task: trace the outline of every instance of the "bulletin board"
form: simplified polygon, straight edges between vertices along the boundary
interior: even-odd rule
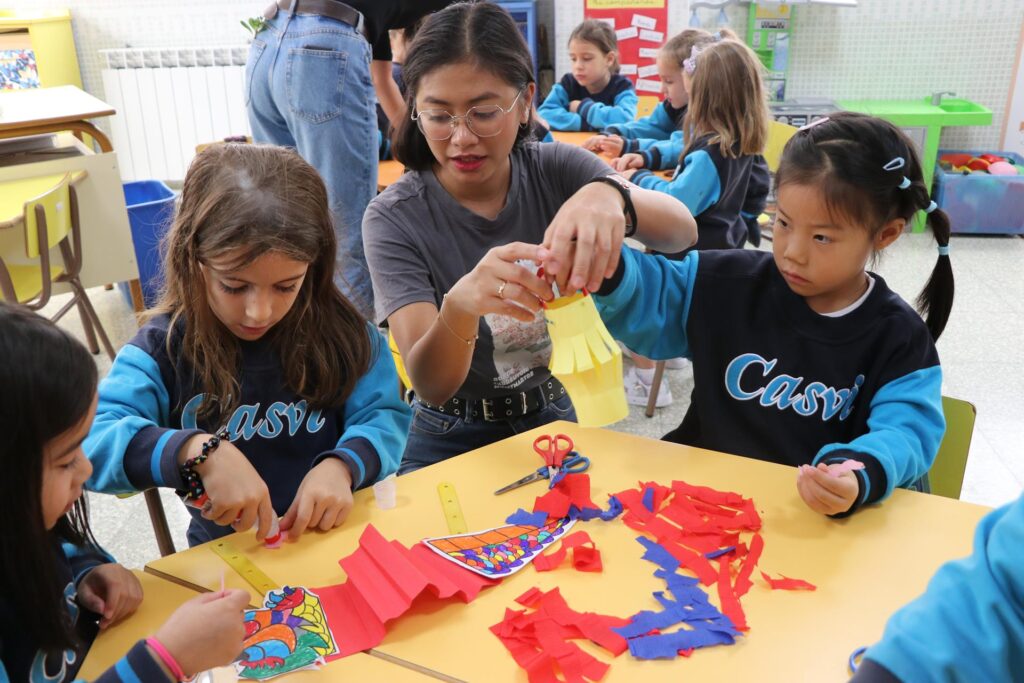
[[[619,50],[620,73],[634,83],[639,98],[638,117],[647,116],[661,101],[661,83],[657,73],[656,61],[659,50],[668,38],[668,15],[667,0],[584,0],[584,19],[598,19],[608,22],[616,32]]]

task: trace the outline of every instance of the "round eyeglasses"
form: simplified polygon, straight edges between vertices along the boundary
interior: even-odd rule
[[[448,140],[454,133],[459,120],[464,120],[468,128],[475,136],[484,138],[496,136],[502,132],[506,115],[512,112],[524,90],[521,90],[507,109],[497,105],[479,105],[469,108],[463,116],[456,116],[443,109],[427,109],[415,111],[410,118],[417,122],[419,129],[429,140],[438,141]]]

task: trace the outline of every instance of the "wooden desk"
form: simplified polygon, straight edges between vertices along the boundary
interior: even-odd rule
[[[90,649],[79,673],[80,678],[93,680],[118,661],[138,640],[154,633],[179,606],[197,595],[194,591],[143,572],[133,572],[138,576],[144,588],[144,600],[138,611],[128,619],[99,634]],[[423,682],[431,678],[373,656],[360,653],[331,663],[329,667],[318,671],[304,671],[290,674],[288,680],[318,682],[345,680],[410,681]],[[233,683],[237,679],[231,667],[222,667],[211,672],[213,678],[199,679],[199,683]]]
[[[599,133],[595,132],[558,131],[552,131],[552,135],[556,141],[564,143],[582,146],[585,142]]]
[[[103,152],[112,152],[112,146],[107,136],[94,126],[88,119],[113,115],[116,111],[108,104],[71,85],[54,87],[0,92],[0,138],[6,138],[66,131],[73,131],[77,134],[86,134],[94,138]]]
[[[406,169],[403,164],[396,160],[379,161],[378,168],[378,192],[382,191],[399,179]]]
[[[250,535],[232,536],[232,541],[276,581],[312,586],[341,581],[345,577],[336,560],[354,551],[360,532],[369,520],[387,537],[411,544],[424,537],[447,532],[435,488],[442,480],[454,484],[470,531],[498,525],[519,506],[531,510],[535,498],[546,490],[538,483],[496,498],[491,492],[534,469],[539,461],[530,444],[539,433],[565,432],[574,438],[578,450],[592,459],[593,500],[603,503],[607,495],[635,485],[638,479],[670,483],[674,478],[752,496],[763,516],[765,549],[759,566],[768,572],[806,579],[819,587],[814,593],[770,592],[759,579],[742,601],[751,631],[734,646],[704,649],[686,660],[642,662],[625,655],[615,659],[606,681],[709,679],[741,677],[759,681],[846,680],[847,657],[856,647],[876,642],[890,613],[920,593],[939,564],[970,552],[973,529],[987,508],[927,495],[898,490],[891,500],[838,522],[808,510],[795,491],[795,469],[568,423],[554,423],[398,479],[398,506],[392,511],[377,511],[370,491],[357,492],[355,509],[345,527],[326,534],[312,534],[277,552],[258,548]],[[545,590],[558,586],[573,609],[623,616],[658,607],[650,593],[664,588],[634,539],[638,534],[620,522],[582,524],[602,552],[605,570],[600,574],[582,574],[567,567],[541,575],[530,568],[485,591],[471,604],[426,602],[392,623],[379,651],[467,681],[479,680],[481,671],[490,671],[492,680],[526,681],[526,676],[487,628],[500,620],[513,599],[535,585]],[[219,585],[222,563],[211,551],[202,546],[151,563],[146,570],[157,570],[212,589]],[[228,572],[231,586],[244,587],[242,579]]]

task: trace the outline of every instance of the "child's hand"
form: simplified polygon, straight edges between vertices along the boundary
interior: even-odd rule
[[[622,198],[617,190],[603,183],[590,183],[585,185],[562,205],[546,231],[542,245],[550,252],[543,262],[546,273],[554,276],[562,294],[570,294],[585,287],[596,292],[603,280],[615,272],[625,231],[625,221]]]
[[[106,563],[97,566],[88,572],[79,582],[77,596],[80,605],[101,616],[98,627],[102,630],[134,613],[143,599],[143,590],[140,582],[136,576],[119,564],[113,563]]]
[[[569,111],[572,113],[577,113],[579,107],[582,101],[578,100],[574,100],[569,103]]]
[[[589,138],[583,143],[582,147],[587,150],[592,152],[599,153],[602,151],[604,143],[608,136],[602,135],[596,135]]]
[[[624,139],[618,135],[608,135],[603,137],[600,148],[600,153],[611,157],[619,157],[622,153],[624,146]]]
[[[294,540],[309,528],[317,528],[327,531],[342,524],[350,513],[353,503],[351,474],[347,466],[340,458],[329,457],[318,464],[305,475],[291,505],[281,521],[280,528],[289,532],[288,537]]]
[[[258,521],[257,540],[262,541],[270,531],[274,512],[266,484],[242,452],[231,442],[224,439],[206,461],[195,467],[200,476],[209,499],[201,515],[221,526],[231,525],[237,532],[251,529]],[[210,435],[198,435],[187,441],[183,449],[191,458],[199,454],[203,443],[209,439]]]
[[[619,176],[620,175],[630,181],[635,174],[636,174],[638,169],[628,169],[623,171],[619,172]]]
[[[644,167],[644,159],[640,154],[634,153],[628,153],[611,162],[612,167],[617,171],[622,172],[632,169],[639,169]]]
[[[800,496],[812,510],[827,515],[839,514],[848,511],[854,504],[859,494],[859,482],[854,472],[844,471],[837,476],[831,471],[838,466],[819,463],[816,468],[809,465],[801,465],[798,471],[797,486]]]
[[[245,632],[243,614],[251,597],[245,590],[228,590],[223,592],[205,593],[184,603],[172,614],[155,635],[181,667],[186,675],[193,675],[211,668],[227,665],[235,659],[242,649]]]

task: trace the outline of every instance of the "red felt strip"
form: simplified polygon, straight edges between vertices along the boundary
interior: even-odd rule
[[[721,611],[730,619],[737,630],[744,631],[748,630],[744,612],[731,584],[729,555],[719,558],[718,591]]]
[[[576,506],[581,509],[586,508],[600,508],[591,500],[591,482],[588,474],[584,473],[569,473],[554,487],[568,496],[571,504]]]
[[[562,537],[559,548],[546,554],[538,556],[532,561],[537,571],[549,571],[561,565],[570,549],[573,554],[573,565],[578,571],[593,572],[602,572],[602,566],[600,553],[586,531],[577,531]]]
[[[764,547],[763,539],[759,533],[755,533],[750,543],[750,547],[741,567],[735,583],[735,590],[737,597],[741,597],[747,593],[753,584],[750,577],[754,568],[759,560]]]
[[[682,566],[693,571],[702,584],[710,586],[718,580],[719,576],[709,561],[701,554],[697,553],[674,542],[662,541],[661,545],[674,557],[679,561]]]
[[[556,488],[550,490],[545,494],[536,499],[533,511],[538,512],[542,511],[547,513],[550,518],[560,519],[568,515],[571,499],[562,491]]]
[[[812,591],[816,590],[816,586],[806,581],[799,579],[789,578],[782,575],[782,579],[774,579],[762,570],[761,575],[768,584],[772,590],[807,590]]]

